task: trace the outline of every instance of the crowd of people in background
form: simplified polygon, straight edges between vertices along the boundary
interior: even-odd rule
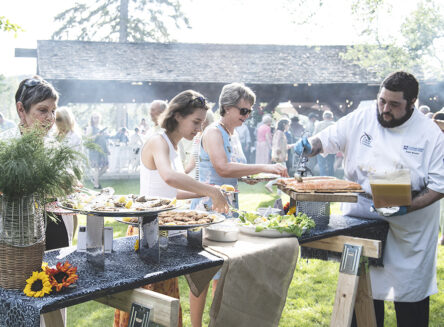
[[[89,124],[83,128],[77,126],[75,118],[70,109],[66,107],[58,108],[56,123],[53,133],[86,154],[89,160],[89,175],[95,189],[101,188],[100,180],[105,173],[123,174],[133,174],[138,172],[140,168],[140,150],[149,137],[162,130],[158,122],[158,118],[169,105],[166,101],[156,100],[151,103],[149,110],[149,117],[143,117],[132,131],[125,127],[121,127],[113,132],[111,127],[102,126],[102,118],[100,113],[95,111],[91,114]],[[298,114],[292,115],[283,114],[275,118],[268,114],[264,114],[261,121],[255,126],[248,124],[243,124],[235,128],[244,154],[248,163],[259,164],[281,163],[286,166],[290,175],[295,173],[300,157],[291,147],[304,136],[308,137],[318,133],[334,123],[337,119],[329,109],[317,113],[311,112],[306,116]],[[313,175],[342,177],[342,153],[324,155],[320,154],[315,157],[309,158],[307,165]],[[195,175],[196,150],[197,146],[190,141],[183,139],[180,145],[181,155],[184,159],[185,172]],[[0,132],[16,127],[15,123],[7,118],[0,111]],[[431,119],[435,115],[428,106],[420,105],[418,110]],[[206,119],[214,121],[213,113],[210,109]],[[96,144],[88,147],[81,146],[83,138],[87,143]],[[265,189],[272,191],[271,185],[267,185]],[[444,107],[435,114],[444,113]]]
[[[125,126],[112,133],[103,123],[99,112],[92,112],[88,126],[81,132],[69,107],[57,108],[58,93],[48,82],[36,77],[22,81],[16,94],[16,104],[20,122],[19,127],[0,113],[0,136],[15,129],[15,137],[21,137],[22,131],[35,125],[44,129],[45,137],[52,136],[80,152],[86,151],[89,159],[90,177],[94,188],[101,188],[100,179],[111,166],[113,160],[127,160],[129,169],[140,170],[140,195],[191,200],[190,209],[212,210],[226,214],[228,219],[237,212],[229,213],[229,206],[239,209],[239,199],[236,191],[229,200],[219,187],[227,184],[237,188],[238,178],[265,172],[286,178],[294,172],[302,156],[311,156],[308,166],[313,174],[334,176],[342,157],[367,160],[375,155],[355,148],[349,150],[348,145],[356,145],[354,134],[344,132],[377,119],[380,125],[372,124],[375,131],[399,126],[412,116],[426,129],[433,125],[423,114],[439,123],[444,120],[444,108],[433,114],[427,106],[420,106],[416,112],[414,105],[418,91],[417,82],[414,77],[403,72],[398,72],[384,80],[378,95],[377,116],[361,108],[337,122],[331,110],[322,110],[322,120],[319,113],[311,112],[308,116],[280,114],[278,118],[265,114],[257,126],[246,125],[246,121],[253,112],[256,96],[251,89],[240,83],[232,83],[224,86],[220,94],[218,118],[214,116],[204,95],[192,90],[184,91],[175,96],[170,103],[158,100],[152,102],[150,108],[151,125],[144,117],[131,133]],[[393,283],[386,275],[396,276],[394,285],[400,289],[403,282],[398,273],[401,267],[406,282],[413,270],[408,265],[396,266],[399,256],[403,256],[401,262],[409,262],[418,251],[410,245],[419,233],[412,233],[418,226],[414,220],[395,220],[394,216],[413,215],[402,206],[391,216],[392,224],[389,231],[396,230],[402,237],[396,238],[388,236],[385,259],[385,268],[374,267],[377,294],[373,293],[377,320],[384,319],[384,300],[395,301],[398,323],[416,315],[420,321],[428,321],[429,307],[429,293],[436,292],[426,284],[417,286],[427,297],[418,301],[422,294],[410,298],[412,291],[407,291],[398,299],[387,293]],[[46,249],[67,246],[77,223],[75,219],[68,221],[51,228],[48,220]],[[421,191],[412,201],[411,211],[436,209],[432,206],[443,194],[426,185],[425,192]],[[198,296],[190,292],[190,314],[193,327],[202,326],[202,315],[209,286]],[[348,202],[342,208],[343,214],[368,218],[371,198],[361,197],[356,208]],[[148,289],[179,298],[178,279],[172,279],[144,286]],[[442,161],[432,159],[432,163],[437,167],[428,175],[434,178],[432,186],[442,190]],[[128,314],[116,311],[114,326],[127,325]],[[404,91],[391,90],[397,78],[414,86]],[[429,251],[420,251],[429,262],[424,271],[432,272],[435,267],[428,258],[436,255]],[[399,105],[400,101],[407,103],[396,111],[397,118],[388,110],[390,106]],[[437,244],[431,237],[425,237],[426,249]],[[355,159],[352,173],[361,170],[361,162]],[[213,276],[213,295],[217,287],[220,274]],[[431,227],[436,214],[421,211],[427,214]],[[430,150],[437,157],[443,152],[437,147]],[[436,277],[431,273],[427,280],[436,285]],[[130,225],[126,235],[133,235],[137,233]],[[429,138],[442,136],[437,129]],[[428,228],[422,230],[430,235],[436,231]],[[67,237],[57,228],[68,229]],[[422,176],[416,172],[416,179],[423,181]],[[271,183],[265,186],[272,193]],[[179,326],[183,325],[179,312]],[[394,138],[401,136],[392,132]],[[385,139],[381,138],[377,142],[383,143]],[[416,285],[407,285],[413,290]],[[403,131],[409,136],[415,134]],[[416,310],[411,310],[410,302]]]

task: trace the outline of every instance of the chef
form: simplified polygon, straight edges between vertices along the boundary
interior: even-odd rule
[[[344,174],[346,179],[360,184],[366,193],[358,197],[358,203],[343,203],[342,214],[357,217],[383,219],[390,224],[384,255],[384,267],[370,267],[370,273],[377,323],[378,327],[384,325],[384,301],[394,301],[398,326],[427,326],[429,313],[429,296],[437,293],[436,268],[439,207],[439,200],[444,197],[444,136],[439,127],[414,107],[419,91],[418,83],[415,77],[408,73],[400,71],[391,74],[382,81],[375,106],[359,108],[342,118],[335,124],[310,138],[303,138],[295,146],[295,151],[313,156],[322,153],[336,153],[340,151],[344,153]],[[373,172],[391,172],[403,167],[411,172],[412,202],[410,206],[403,206],[387,209],[383,208],[371,211],[373,205],[368,175]]]

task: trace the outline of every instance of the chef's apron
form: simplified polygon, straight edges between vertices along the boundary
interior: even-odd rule
[[[318,134],[323,146],[324,153],[344,152],[344,173],[346,179],[357,182],[363,187],[365,194],[358,197],[358,203],[343,203],[342,210],[344,215],[367,218],[383,219],[390,223],[383,259],[384,267],[370,267],[370,274],[374,299],[404,302],[417,302],[437,292],[436,271],[439,206],[438,201],[424,208],[405,215],[382,218],[378,214],[368,212],[372,203],[368,174],[372,172],[389,172],[399,168],[408,168],[411,174],[412,191],[420,191],[427,187],[437,192],[444,193],[444,169],[443,164],[444,140],[439,129],[435,129],[431,121],[415,109],[409,120],[402,125],[394,128],[383,128],[376,119],[376,107],[359,109],[339,120],[337,124],[330,127]]]

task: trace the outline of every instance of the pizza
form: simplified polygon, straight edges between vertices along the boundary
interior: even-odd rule
[[[320,192],[318,193],[327,192],[327,193],[334,192],[361,192],[363,188],[359,184],[352,182],[335,178],[336,177],[321,176],[317,177],[305,177],[301,183],[295,179],[282,179],[278,181],[278,183],[288,189],[298,192]]]

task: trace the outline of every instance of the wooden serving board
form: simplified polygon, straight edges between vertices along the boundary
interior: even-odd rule
[[[298,192],[294,190],[285,187],[281,185],[277,187],[296,201],[324,202],[345,202],[356,203],[358,198],[356,191],[342,190],[338,190],[326,192]]]

